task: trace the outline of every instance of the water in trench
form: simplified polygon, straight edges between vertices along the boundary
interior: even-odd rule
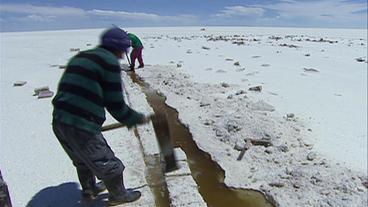
[[[162,161],[161,157],[158,155],[150,155],[148,156],[144,155],[144,160],[147,167],[147,171],[146,176],[147,182],[155,198],[155,203],[157,207],[168,207],[170,206],[170,202],[169,193],[166,184],[164,176]],[[140,136],[137,129],[135,127],[134,132],[135,136],[140,140]],[[143,146],[141,142],[140,143],[142,152],[143,150]]]
[[[182,124],[178,121],[178,112],[164,103],[166,99],[163,95],[158,94],[155,90],[151,89],[148,84],[144,82],[134,73],[130,73],[131,80],[140,85],[146,96],[148,102],[156,113],[165,113],[167,115],[171,137],[174,147],[180,147],[185,152],[192,175],[198,186],[199,192],[209,207],[270,207],[274,206],[272,203],[267,201],[264,195],[259,192],[252,190],[229,188],[223,183],[225,174],[216,162],[212,161],[210,155],[200,150],[195,143],[189,130]],[[161,197],[158,203],[156,199],[156,205],[168,207],[168,198]]]

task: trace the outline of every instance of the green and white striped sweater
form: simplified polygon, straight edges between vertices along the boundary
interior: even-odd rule
[[[101,47],[82,52],[73,57],[69,62],[63,75],[60,80],[57,93],[52,102],[54,107],[53,118],[61,122],[72,125],[80,129],[93,133],[99,133],[102,125],[105,120],[105,107],[115,119],[129,127],[135,125],[143,118],[143,114],[138,113],[125,104],[123,95],[122,86],[121,71],[118,60],[113,53]]]

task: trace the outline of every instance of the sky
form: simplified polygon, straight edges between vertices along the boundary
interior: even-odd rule
[[[82,0],[78,1],[72,0],[38,0],[34,1],[16,0],[0,0],[0,32],[50,30],[96,28],[104,28],[113,25],[124,27],[186,26],[248,26],[271,27],[305,27],[328,28],[367,28],[367,0],[266,0],[262,1],[248,0],[136,0]]]

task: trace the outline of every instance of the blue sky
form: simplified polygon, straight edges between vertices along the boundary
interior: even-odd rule
[[[38,0],[34,1],[14,0],[0,0],[0,31],[4,32],[11,31],[21,31],[44,30],[89,28],[101,28],[108,27],[113,24],[124,27],[176,26],[261,26],[284,27],[314,27],[337,28],[367,28],[367,0],[267,0],[263,1],[247,0],[83,0],[79,1],[71,0]]]

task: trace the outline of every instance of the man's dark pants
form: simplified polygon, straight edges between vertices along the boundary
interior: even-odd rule
[[[124,168],[125,168],[123,164],[114,154],[101,133],[93,134],[70,125],[62,123],[57,120],[53,120],[53,130],[61,145],[72,161],[77,170],[78,176],[83,189],[88,189],[95,185],[95,176],[102,181],[111,179],[118,176],[122,176]]]

